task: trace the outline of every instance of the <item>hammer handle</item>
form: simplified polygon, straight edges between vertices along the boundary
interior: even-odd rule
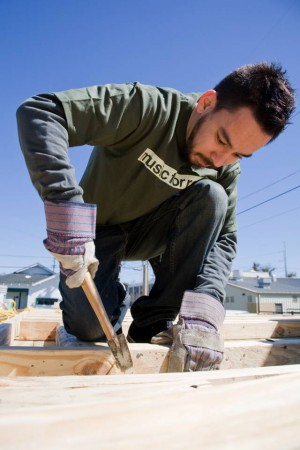
[[[108,341],[117,338],[115,331],[108,317],[101,298],[99,293],[93,280],[90,273],[88,271],[82,284],[82,287],[90,304],[98,319],[100,323],[106,337]]]

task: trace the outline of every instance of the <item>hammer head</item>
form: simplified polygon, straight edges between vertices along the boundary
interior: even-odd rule
[[[133,363],[132,359],[125,336],[122,332],[121,334],[116,335],[116,337],[107,341],[107,342],[116,361],[118,368],[124,373],[133,373]]]

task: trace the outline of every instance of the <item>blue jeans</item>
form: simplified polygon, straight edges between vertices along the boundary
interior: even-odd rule
[[[135,323],[140,326],[145,326],[162,319],[174,320],[180,309],[183,294],[185,290],[197,290],[197,275],[201,272],[206,255],[210,252],[222,229],[226,215],[228,198],[222,185],[210,180],[201,180],[183,191],[178,193],[147,215],[129,222],[118,225],[97,226],[95,241],[96,256],[101,263],[94,279],[109,317],[117,332],[120,327],[130,301],[118,279],[121,260],[149,260],[155,275],[155,282],[148,296],[142,296],[133,303],[131,311]],[[65,283],[65,277],[61,275],[60,289],[63,299],[61,305],[64,323],[67,331],[83,340],[94,341],[103,338],[103,332],[81,288],[69,289]]]

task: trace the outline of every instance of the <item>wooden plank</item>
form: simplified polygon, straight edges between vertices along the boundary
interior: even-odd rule
[[[2,401],[0,416],[1,447],[7,450],[34,450],[59,448],[80,450],[84,447],[94,449],[168,449],[203,448],[212,450],[237,448],[241,450],[260,448],[267,450],[299,448],[300,381],[299,372],[243,381],[238,383],[210,384],[211,373],[136,375],[127,375],[100,377],[83,377],[24,379],[0,379],[0,393]],[[16,415],[18,415],[18,431],[16,434]],[[231,371],[226,371],[232,378]]]
[[[269,316],[253,314],[232,314],[227,316],[221,330],[221,332],[225,340],[242,339],[262,339],[275,338],[300,337],[300,316]],[[16,330],[16,339],[23,340],[55,340],[55,325],[62,322],[62,318],[61,311],[57,309],[32,309],[21,313],[18,317],[19,325]],[[125,317],[123,324],[124,332],[127,332],[132,319],[131,315],[128,313]]]
[[[110,350],[106,344],[100,344],[93,347],[71,348],[65,349],[54,347],[37,347],[33,348],[19,347],[0,348],[0,376],[51,376],[107,374],[108,373],[112,374],[121,373],[115,364],[115,360]],[[167,366],[167,359],[168,349],[156,346],[148,345],[141,348],[139,344],[132,344],[135,348],[131,349],[134,365],[134,369],[136,373],[151,373],[166,372]]]
[[[60,375],[110,373],[119,373],[107,344],[91,344],[80,347],[64,348],[50,347],[46,348],[4,347],[0,348],[0,376],[7,375],[32,376]],[[225,343],[225,354],[221,369],[240,368],[296,364],[300,364],[300,339],[287,339],[282,340],[258,342],[254,341],[229,341]],[[130,351],[133,359],[135,373],[166,373],[169,347],[148,344],[129,344]]]
[[[300,339],[294,339],[283,339],[259,341],[225,341],[225,346],[224,359],[221,366],[222,369],[258,367],[291,364],[300,364]]]
[[[50,319],[48,320],[34,319],[30,318],[21,320],[19,326],[18,336],[16,336],[16,339],[22,341],[55,341],[56,337],[56,328],[60,321],[59,319],[55,320]]]
[[[282,340],[267,340],[258,342],[253,340],[243,341],[225,341],[225,347],[224,360],[221,367],[223,369],[235,368],[256,367],[284,364],[295,364],[300,363],[300,339],[286,339]],[[64,347],[93,347],[98,344],[80,341],[66,332],[63,326],[59,326],[57,332],[57,345]],[[148,345],[134,344],[143,351],[146,351],[150,358],[151,353],[151,349],[156,348],[159,353],[165,354],[167,347]],[[162,372],[161,368],[157,367],[157,372]],[[129,349],[133,348],[133,344],[129,344]],[[138,366],[137,370],[141,370]]]
[[[233,321],[231,320],[225,321],[220,331],[225,340],[260,339],[285,338],[300,338],[300,319],[276,319],[269,320],[265,318],[262,320],[248,320],[244,318],[243,320]],[[124,329],[128,329],[130,323],[127,319],[123,327]],[[68,345],[72,345],[70,341]],[[59,332],[61,332],[60,328]]]
[[[55,347],[55,341],[41,341],[33,340],[35,341],[29,340],[24,341],[20,340],[12,340],[10,346],[13,347],[25,347],[29,348],[34,347]]]
[[[50,347],[45,348],[41,347],[28,348],[24,347],[12,347],[6,348],[2,347],[0,350],[0,376],[45,376],[80,375],[105,374],[109,372],[113,365],[111,353],[106,349],[93,349],[89,351],[89,349],[82,350],[72,349],[67,350]]]
[[[129,385],[137,383],[142,383],[145,385],[149,383],[165,384],[184,385],[188,382],[195,388],[202,385],[214,385],[234,383],[251,380],[295,373],[300,375],[300,364],[295,365],[275,366],[241,369],[236,369],[182,373],[168,373],[138,374],[117,374],[100,377],[98,375],[88,376],[84,375],[56,377],[48,376],[43,377],[33,376],[23,376],[12,377],[0,376],[0,392],[7,392],[1,388],[10,387],[18,387],[24,391],[23,398],[35,405],[38,402],[42,404],[42,399],[35,399],[30,392],[30,388],[40,387],[44,384],[59,390],[84,387],[105,386],[110,386]],[[58,404],[62,398],[58,396],[52,399],[52,404]]]
[[[286,318],[282,319],[276,318],[271,319],[263,317],[259,319],[256,318],[248,319],[248,315],[247,318],[243,318],[239,320],[235,320],[229,319],[224,322],[220,331],[225,340],[242,339],[257,339],[280,338],[285,338],[292,337],[290,338],[300,337],[300,319],[294,319]]]

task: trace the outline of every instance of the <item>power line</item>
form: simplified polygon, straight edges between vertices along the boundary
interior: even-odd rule
[[[292,119],[297,116],[300,112],[300,110],[291,115],[291,119]]]
[[[270,256],[280,254],[282,253],[282,250],[280,251],[265,253],[253,256],[249,255],[242,257],[238,256],[239,261],[240,260],[251,259],[258,259],[262,257]]]
[[[239,201],[243,200],[251,196],[268,188],[294,175],[299,172],[300,172],[300,169],[298,169],[298,170],[284,177],[280,178],[280,179],[265,186],[255,191],[240,198],[237,200]]]
[[[29,255],[18,255],[4,254],[0,254],[0,257],[6,257],[23,258],[30,258],[47,259],[53,259],[53,256],[47,256]]]
[[[297,186],[286,191],[275,196],[257,204],[238,213],[236,214],[238,215],[242,214],[264,204],[273,200],[297,189],[300,187],[300,185]]]
[[[3,265],[1,266],[0,267],[0,268],[4,269],[2,268],[9,269],[7,268],[14,269],[21,269],[25,267],[18,265],[20,266],[13,266],[5,265],[5,266]],[[43,266],[49,268],[51,267],[48,266]],[[52,268],[51,269],[52,271]]]
[[[139,267],[134,267],[127,265],[129,264],[123,263],[122,264],[122,268],[126,269],[127,270],[139,271],[140,272],[142,271],[142,267],[138,268]]]
[[[280,14],[280,17],[275,21],[273,23],[266,32],[259,40],[257,44],[255,46],[252,51],[254,53],[261,44],[264,40],[265,41],[268,36],[272,33],[275,28],[278,28],[279,23],[283,21],[289,13],[290,11],[294,6],[294,2],[290,4],[290,5],[283,14]],[[295,4],[296,2],[296,0],[295,0]]]
[[[300,205],[299,207],[294,208],[283,212],[272,216],[270,216],[266,218],[248,225],[240,227],[239,230],[240,230],[253,226],[262,222],[267,221],[269,220],[283,215],[296,210],[299,209],[300,209]]]

